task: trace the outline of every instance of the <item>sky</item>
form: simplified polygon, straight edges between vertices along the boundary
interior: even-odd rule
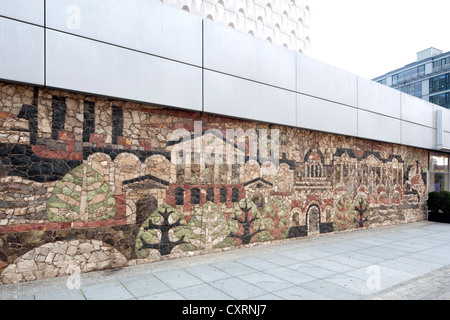
[[[368,79],[372,79],[416,61],[417,52],[433,47],[446,52],[450,51],[450,0],[310,0],[311,16],[311,47],[309,56],[313,58]]]

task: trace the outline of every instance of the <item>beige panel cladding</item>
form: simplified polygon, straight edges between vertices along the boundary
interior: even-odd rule
[[[164,3],[237,30],[271,42],[302,54],[309,55],[311,46],[310,31],[310,25],[311,9],[309,0],[160,0]]]
[[[352,137],[176,109],[42,88],[0,83],[0,284],[66,275],[75,270],[83,272],[196,255],[298,238],[425,220],[427,191],[428,150]]]

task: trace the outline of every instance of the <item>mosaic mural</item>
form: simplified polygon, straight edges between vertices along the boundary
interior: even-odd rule
[[[424,207],[427,194],[427,151],[403,146],[280,126],[271,125],[161,107],[4,83],[0,84],[0,283],[11,283],[70,274],[74,267],[84,272],[188,256],[295,238],[423,220],[425,213]],[[248,141],[242,145],[225,135],[227,130],[241,130],[245,132],[250,129],[267,135],[267,145],[258,145],[254,151]],[[225,160],[212,163],[202,160],[205,154],[218,159],[227,155],[217,153],[225,149],[234,156],[243,158],[241,162],[231,163]],[[275,146],[279,152],[268,157],[261,156],[264,148]],[[174,154],[186,160],[182,163],[174,161]],[[189,134],[180,137],[173,134],[180,130]],[[202,127],[200,132],[194,130],[200,122]]]

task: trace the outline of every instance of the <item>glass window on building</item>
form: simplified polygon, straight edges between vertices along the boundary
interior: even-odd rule
[[[445,57],[447,58],[444,58],[437,60],[433,62],[433,72],[439,71],[445,68],[448,68],[450,63],[450,57]]]
[[[425,75],[425,65],[421,65],[423,66],[419,66],[418,69],[418,75],[421,76]]]
[[[446,75],[442,75],[431,78],[429,82],[429,91],[430,93],[434,93],[450,89],[450,74],[444,74]]]
[[[410,84],[399,88],[399,90],[406,93],[417,97],[422,98],[422,82],[418,82],[416,83]]]
[[[450,109],[450,93],[445,93],[443,94],[432,96],[429,97],[429,102],[433,103],[446,108]]]
[[[398,84],[398,74],[396,74],[392,76],[392,85],[394,85],[394,86]]]
[[[431,154],[430,156],[429,187],[429,192],[449,191],[449,158],[447,155]]]
[[[406,70],[392,76],[392,85],[396,86],[395,85],[408,82],[417,78],[424,75],[425,73],[425,65],[422,65],[417,67]]]

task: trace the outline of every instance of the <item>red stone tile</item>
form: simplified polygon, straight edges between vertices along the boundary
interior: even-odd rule
[[[18,232],[24,232],[33,230],[31,225],[16,225],[14,228],[15,231]]]
[[[59,229],[59,223],[55,223],[57,222],[53,223],[45,223],[44,227],[46,231],[47,230],[54,230]]]
[[[70,222],[64,222],[60,223],[60,228],[63,229],[67,229],[71,228],[72,223]]]
[[[45,229],[45,225],[41,223],[37,223],[35,224],[31,224],[32,231],[33,230],[39,230],[37,231],[43,230]]]
[[[14,232],[14,226],[8,225],[4,226],[0,226],[0,233],[10,233]]]
[[[99,220],[96,220],[92,221],[87,221],[85,225],[88,228],[96,228],[101,226],[101,221]]]
[[[81,221],[75,221],[73,222],[72,223],[72,228],[84,228],[85,226],[85,222]]]
[[[118,219],[120,220],[115,220],[114,226],[115,225],[126,225],[126,220],[124,219]]]

